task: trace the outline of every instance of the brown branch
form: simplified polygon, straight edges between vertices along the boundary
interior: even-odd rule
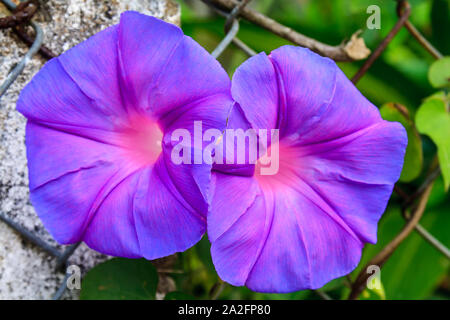
[[[444,56],[431,44],[409,20],[407,20],[404,25],[405,27],[409,32],[435,59],[440,59]],[[400,6],[398,7],[397,8],[397,14],[399,17],[403,15],[404,7]]]
[[[217,300],[220,295],[225,287],[225,282],[219,278],[218,278],[217,282],[213,285],[211,289],[210,288],[209,296],[211,300]]]
[[[387,260],[393,253],[396,249],[407,237],[414,229],[419,222],[424,212],[432,189],[433,183],[430,183],[425,190],[421,196],[418,205],[411,218],[405,225],[401,232],[387,245],[373,258],[370,261],[360,272],[352,286],[352,290],[348,298],[348,299],[353,300],[358,298],[361,293],[364,289],[366,282],[370,275],[366,272],[367,268],[371,265],[377,265],[381,268]]]
[[[358,32],[353,35],[350,41],[337,46],[328,45],[306,36],[290,28],[285,26],[270,18],[248,7],[243,7],[239,15],[240,16],[253,23],[262,27],[271,32],[300,46],[306,47],[323,56],[328,57],[336,61],[352,61],[364,59],[370,54],[370,50],[366,47],[362,38],[358,38]],[[239,2],[235,0],[203,0],[206,2],[226,9],[231,10],[237,6]]]
[[[29,46],[31,47],[33,44],[35,40],[34,36],[30,36],[23,27],[24,26],[20,25],[14,28],[13,29],[14,33],[24,42]],[[40,53],[42,57],[48,60],[57,56],[57,54],[56,54],[47,47],[43,45],[39,48],[39,53]]]
[[[404,200],[408,199],[408,194],[401,188],[396,184],[395,183],[393,191],[396,193]]]
[[[406,28],[410,33],[427,51],[436,59],[440,59],[444,56],[422,35],[410,21],[406,21],[405,26]]]

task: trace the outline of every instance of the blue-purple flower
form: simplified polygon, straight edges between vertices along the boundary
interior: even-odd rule
[[[206,198],[212,168],[209,164],[174,165],[169,157],[173,144],[169,134],[178,127],[192,130],[194,120],[202,120],[204,128],[224,128],[231,103],[229,78],[218,62],[176,26],[135,12],[126,12],[121,17],[120,23],[99,33],[46,64],[21,93],[17,108],[27,119],[26,140],[31,197],[31,201],[44,224],[57,241],[64,244],[84,241],[92,248],[107,254],[125,257],[155,259],[189,248],[201,238],[206,228],[207,203]]]
[[[364,243],[376,243],[377,222],[384,211],[393,188],[401,172],[407,140],[405,130],[400,124],[387,122],[381,119],[378,109],[363,97],[331,59],[321,57],[307,49],[285,46],[275,50],[268,56],[263,53],[249,59],[235,71],[232,83],[232,95],[236,102],[229,124],[257,129],[279,129],[279,144],[270,146],[267,151],[279,150],[279,171],[272,175],[261,175],[260,170],[262,165],[259,160],[249,174],[244,169],[244,174],[232,166],[222,166],[213,175],[213,196],[208,218],[208,235],[212,244],[211,251],[214,264],[221,279],[237,286],[244,285],[257,292],[285,292],[318,288],[333,279],[347,274],[357,266]]]

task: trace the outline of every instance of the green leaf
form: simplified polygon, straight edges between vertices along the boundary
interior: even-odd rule
[[[430,67],[428,73],[428,78],[432,86],[436,88],[450,87],[450,57],[445,57],[438,60],[433,63]]]
[[[427,99],[420,107],[416,115],[416,124],[417,128],[420,133],[428,135],[436,145],[438,149],[438,156],[441,169],[444,179],[446,191],[450,184],[450,116],[446,109],[446,106],[444,100],[432,97],[434,98]]]
[[[165,300],[196,300],[195,297],[192,296],[186,293],[181,292],[177,291],[173,291],[175,292],[171,292],[167,293],[164,299]]]
[[[346,279],[345,277],[341,277],[332,280],[324,285],[324,286],[320,288],[323,292],[327,292],[335,290],[340,287],[344,286]]]
[[[418,177],[422,169],[423,162],[422,143],[420,136],[409,116],[408,109],[402,105],[391,103],[387,103],[380,108],[380,112],[383,119],[389,121],[395,121],[401,123],[407,132],[408,140],[408,145],[406,150],[403,168],[400,178],[400,181],[405,182],[411,181]]]
[[[435,180],[432,194],[431,194],[427,203],[427,207],[433,207],[438,206],[444,202],[448,199],[447,193],[446,193],[443,179],[442,175]]]
[[[208,271],[211,271],[214,275],[215,273],[215,268],[213,264],[210,251],[211,245],[208,239],[207,235],[205,235],[197,244],[195,247],[195,250],[199,258]]]
[[[83,280],[80,296],[81,300],[148,300],[155,299],[156,290],[158,282],[158,275],[156,269],[149,261],[142,259],[137,259],[114,258],[98,265],[89,271]]]
[[[233,300],[247,300],[251,299],[258,300],[302,300],[306,299],[312,295],[314,299],[318,299],[316,294],[309,290],[303,290],[290,293],[261,293],[252,291],[246,287],[238,287],[228,286],[224,290],[224,294],[228,288],[232,290],[232,294],[226,297],[223,293],[221,297]]]

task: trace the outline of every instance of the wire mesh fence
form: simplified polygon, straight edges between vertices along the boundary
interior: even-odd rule
[[[352,61],[356,58],[346,50],[345,43],[338,46],[331,46],[303,35],[252,9],[248,5],[252,0],[201,0],[215,12],[225,18],[224,28],[225,36],[211,53],[217,59],[231,44],[249,56],[257,55],[255,51],[238,37],[239,31],[239,20],[244,19],[268,31],[297,45],[306,47],[322,55],[338,61]],[[446,259],[450,259],[450,250],[419,223],[421,217],[425,210],[431,191],[434,182],[440,173],[439,165],[434,160],[422,185],[410,194],[405,193],[399,186],[395,186],[394,190],[403,201],[402,211],[405,222],[403,229],[376,255],[371,259],[354,280],[349,279],[351,288],[349,299],[357,299],[364,289],[367,280],[370,275],[365,271],[369,265],[377,265],[381,268],[407,236],[414,230],[426,241],[442,254]],[[43,32],[39,25],[31,20],[38,9],[39,3],[34,0],[22,2],[18,5],[10,0],[0,0],[10,10],[11,15],[0,19],[0,29],[12,28],[21,40],[28,44],[29,49],[22,59],[9,73],[4,81],[0,86],[0,99],[25,68],[32,56],[39,52],[44,58],[48,59],[57,56],[43,45]],[[379,57],[402,28],[406,28],[412,37],[436,59],[442,58],[442,54],[430,44],[427,40],[416,28],[409,19],[412,9],[408,2],[403,0],[397,0],[397,10],[398,20],[391,30],[370,55],[361,67],[350,80],[355,84],[360,80]],[[24,238],[57,259],[55,272],[64,272],[68,265],[70,257],[75,251],[79,244],[68,246],[62,251],[52,246],[30,231],[0,212],[0,219]],[[53,298],[60,299],[66,291],[67,274]],[[30,37],[24,28],[29,25],[34,29],[34,36]],[[317,290],[318,295],[323,299],[330,299],[329,295]]]

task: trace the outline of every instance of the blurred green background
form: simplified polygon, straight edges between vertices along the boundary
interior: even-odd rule
[[[440,146],[445,144],[448,152],[448,138],[444,133],[449,131],[449,126],[440,127],[440,141],[429,138],[421,129],[417,130],[414,121],[417,111],[426,98],[440,90],[432,87],[428,79],[428,71],[434,59],[403,27],[396,37],[360,81],[357,86],[368,99],[381,108],[382,115],[386,120],[399,121],[408,129],[409,144],[404,169],[399,186],[405,193],[412,194],[423,182],[432,161]],[[397,21],[395,0],[378,1],[374,0],[255,0],[250,4],[253,8],[290,27],[308,36],[329,44],[337,45],[360,29],[367,46],[373,51]],[[360,299],[450,299],[449,260],[420,236],[417,232],[413,231],[394,253],[381,270],[382,289],[373,291],[366,289]],[[207,299],[217,295],[219,299],[321,299],[317,292],[307,290],[288,294],[263,294],[253,292],[243,287],[238,288],[220,284],[209,254],[210,246],[206,235],[199,244],[179,255],[173,272],[168,273],[176,282],[177,291],[168,294],[165,299]],[[410,20],[444,56],[450,55],[450,0],[410,0],[412,11]],[[349,278],[353,280],[362,267],[393,238],[399,233],[405,223],[401,213],[402,199],[394,193],[379,224],[377,245],[366,245],[361,262],[358,267],[350,276],[334,280],[320,289],[334,299],[347,298],[349,291]],[[182,9],[182,30],[211,52],[224,36],[224,18],[217,15],[199,0],[178,0]],[[434,185],[426,210],[420,223],[425,228],[445,245],[450,248],[450,202],[443,178],[439,176]],[[241,19],[238,37],[257,52],[270,51],[289,42],[276,36],[261,28]],[[234,45],[230,45],[218,59],[231,77],[237,67],[248,57]],[[381,30],[370,30],[366,29],[367,7],[375,4],[381,8]],[[364,62],[360,61],[353,63],[338,63],[341,68],[350,79]],[[393,103],[402,104],[410,115],[407,120],[393,107]],[[449,96],[439,102],[446,103],[447,109],[441,116],[448,118]],[[142,275],[146,279],[155,279],[155,275]],[[440,95],[448,94],[448,87]],[[86,289],[84,297],[90,298]],[[86,282],[97,280],[89,279],[89,273]]]

